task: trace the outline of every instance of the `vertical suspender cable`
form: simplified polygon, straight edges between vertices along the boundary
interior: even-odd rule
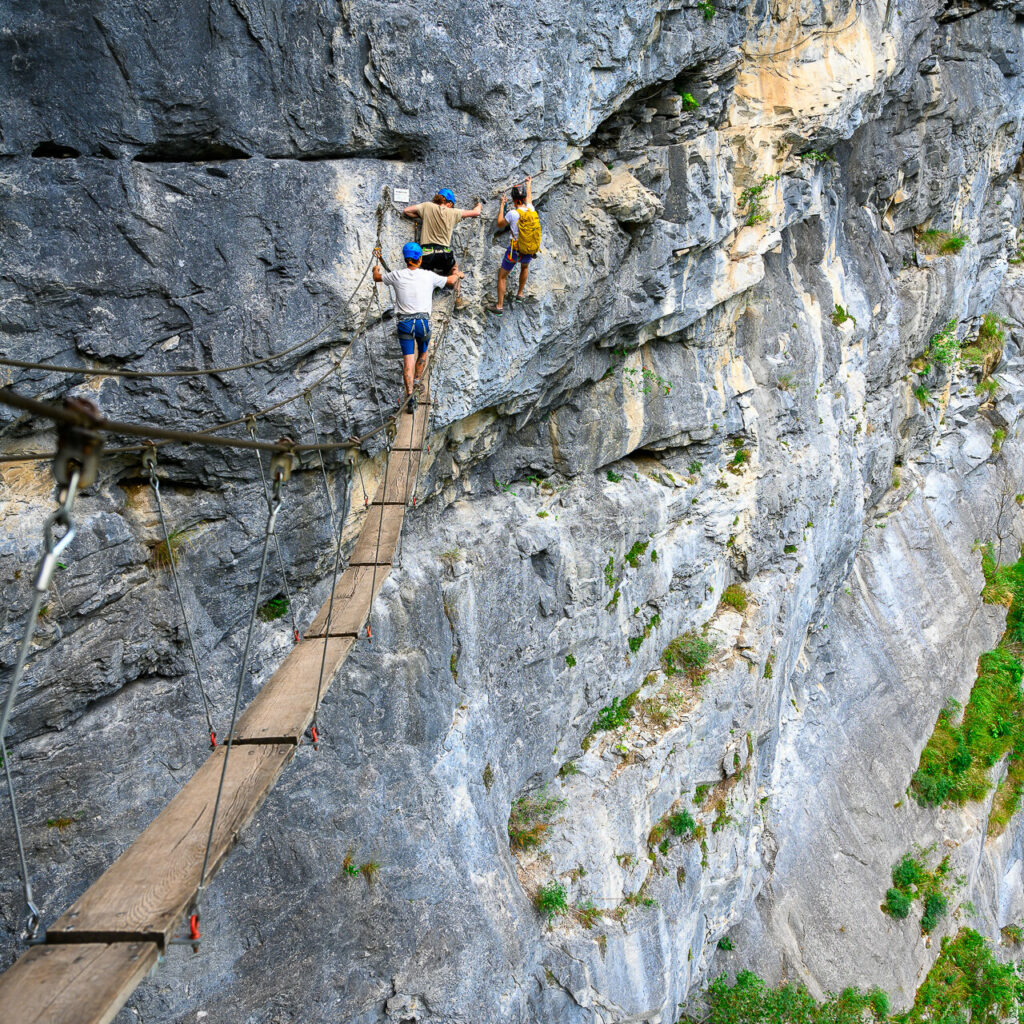
[[[328,479],[323,453],[320,447],[320,437],[315,418],[310,391],[306,391],[304,397],[308,410],[315,442],[327,498],[332,528],[332,536],[340,530],[337,522],[333,497]]]
[[[294,607],[287,577],[287,573],[280,546],[279,539],[275,532],[273,536],[284,589],[291,620],[294,642],[299,643],[300,635],[297,626]],[[270,495],[266,475],[262,466],[262,461],[259,451],[256,456],[266,501],[270,502]],[[255,417],[250,417],[247,421],[248,430],[252,439],[256,440],[256,424]]]
[[[190,940],[197,943],[200,937],[199,926],[202,899],[206,886],[206,877],[233,741],[242,688],[247,674],[255,624],[266,567],[271,538],[275,535],[276,520],[281,504],[281,490],[283,482],[290,476],[291,454],[275,455],[271,463],[273,490],[267,495],[268,513],[261,559],[239,674],[235,692],[229,729],[225,743],[224,756],[202,865],[194,908],[190,920]]]
[[[319,449],[320,439],[310,394],[307,390],[305,397],[315,441],[318,447],[318,452],[332,525],[332,537],[335,541],[334,568],[328,609],[327,624],[325,631],[317,690],[311,726],[311,735],[315,751],[319,749],[318,710],[321,698],[327,651],[330,635],[330,626],[341,553],[343,520],[339,524],[335,511],[334,502],[329,483],[322,451]],[[349,494],[353,482],[350,477]]]
[[[151,447],[144,452],[142,460],[144,468],[148,469],[150,483],[154,492],[159,519],[168,556],[175,594],[183,619],[196,677],[203,705],[211,747],[217,747],[217,738],[211,715],[210,705],[197,654],[195,645],[176,570],[175,557],[171,547],[171,542],[163,509],[159,481],[156,471],[156,447]]]

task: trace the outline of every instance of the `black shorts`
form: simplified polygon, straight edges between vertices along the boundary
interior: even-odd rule
[[[452,273],[455,265],[455,258],[453,252],[449,249],[424,249],[421,268],[446,277]]]

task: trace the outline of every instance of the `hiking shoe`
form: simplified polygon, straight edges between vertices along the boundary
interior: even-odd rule
[[[408,397],[407,403],[405,409],[406,414],[414,414],[416,407],[416,401],[415,396],[410,394]]]
[[[487,311],[495,315],[502,315],[504,311],[503,309],[496,306],[489,306]]]
[[[455,303],[454,308],[460,311],[467,308],[471,304],[464,298],[460,296]]]

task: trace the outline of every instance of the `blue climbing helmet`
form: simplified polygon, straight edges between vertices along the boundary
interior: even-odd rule
[[[442,196],[446,200],[450,202],[454,205],[455,201],[455,196],[452,190],[445,188],[438,191],[438,195]]]
[[[417,261],[422,257],[423,251],[420,245],[414,242],[409,242],[404,245],[402,251],[404,259],[409,260]]]

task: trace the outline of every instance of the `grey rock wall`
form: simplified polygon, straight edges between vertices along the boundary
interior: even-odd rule
[[[946,934],[963,920],[990,936],[1024,916],[1020,822],[989,838],[986,806],[925,812],[904,793],[940,707],[969,693],[977,657],[1001,633],[1001,610],[983,605],[977,541],[999,539],[1008,561],[1020,545],[1022,338],[1018,249],[1024,36],[1014,8],[943,9],[909,0],[901,6],[718,7],[712,18],[679,3],[443,9],[435,21],[395,3],[279,10],[235,2],[169,12],[145,5],[9,7],[3,70],[0,315],[4,351],[21,358],[162,369],[243,362],[285,349],[339,320],[292,358],[197,380],[74,379],[111,416],[205,427],[298,396],[260,421],[260,436],[312,436],[302,392],[346,352],[342,368],[311,396],[319,429],[331,441],[372,429],[400,389],[390,318],[360,281],[379,233],[388,254],[410,236],[384,188],[494,197],[523,169],[533,172],[546,238],[523,301],[498,321],[483,311],[504,240],[493,231],[494,204],[458,232],[469,305],[436,346],[434,431],[417,509],[408,517],[401,558],[374,607],[374,644],[358,643],[325,707],[322,751],[303,748],[207,894],[203,956],[172,952],[118,1020],[290,1022],[537,1021],[669,1024],[712,975],[743,967],[802,980],[814,991],[878,984],[906,1006]],[[80,529],[42,626],[13,725],[14,765],[42,909],[52,918],[136,836],[203,758],[203,722],[167,573],[155,561],[156,511],[135,453],[109,456],[98,487],[79,502]],[[253,455],[175,447],[160,455],[188,605],[218,713],[225,715],[254,581],[264,509]],[[0,465],[1,662],[12,665],[52,487],[43,464]],[[289,484],[280,535],[300,626],[325,598],[330,561],[328,500],[315,456]],[[879,913],[892,863],[915,844],[943,847],[964,881],[932,943]],[[930,371],[931,406],[915,399],[911,364],[950,318],[966,339],[990,309],[1008,320],[995,402],[983,404],[971,370]],[[539,850],[510,852],[506,825],[514,800],[540,791],[563,802]],[[663,674],[660,653],[676,635],[705,628],[718,647],[700,688]],[[332,500],[352,529],[381,463],[369,444],[352,479],[341,457],[327,456]],[[552,878],[605,913],[590,929],[573,913],[546,927],[530,900]],[[260,623],[249,697],[288,650],[288,620]],[[4,454],[43,450],[53,441],[39,424],[2,412]],[[0,879],[0,956],[17,955],[18,888],[12,873]],[[682,806],[704,827],[703,841],[648,844],[653,826]],[[602,706],[640,690],[632,722],[580,746]],[[924,255],[914,231],[933,226],[968,238],[959,255]],[[53,399],[68,385],[54,374],[13,371],[18,390]],[[743,615],[718,604],[732,581],[752,597]],[[346,862],[381,865],[373,885],[345,873]],[[285,592],[275,563],[266,596]],[[4,830],[0,863],[14,863]],[[833,324],[837,303],[856,318]]]

